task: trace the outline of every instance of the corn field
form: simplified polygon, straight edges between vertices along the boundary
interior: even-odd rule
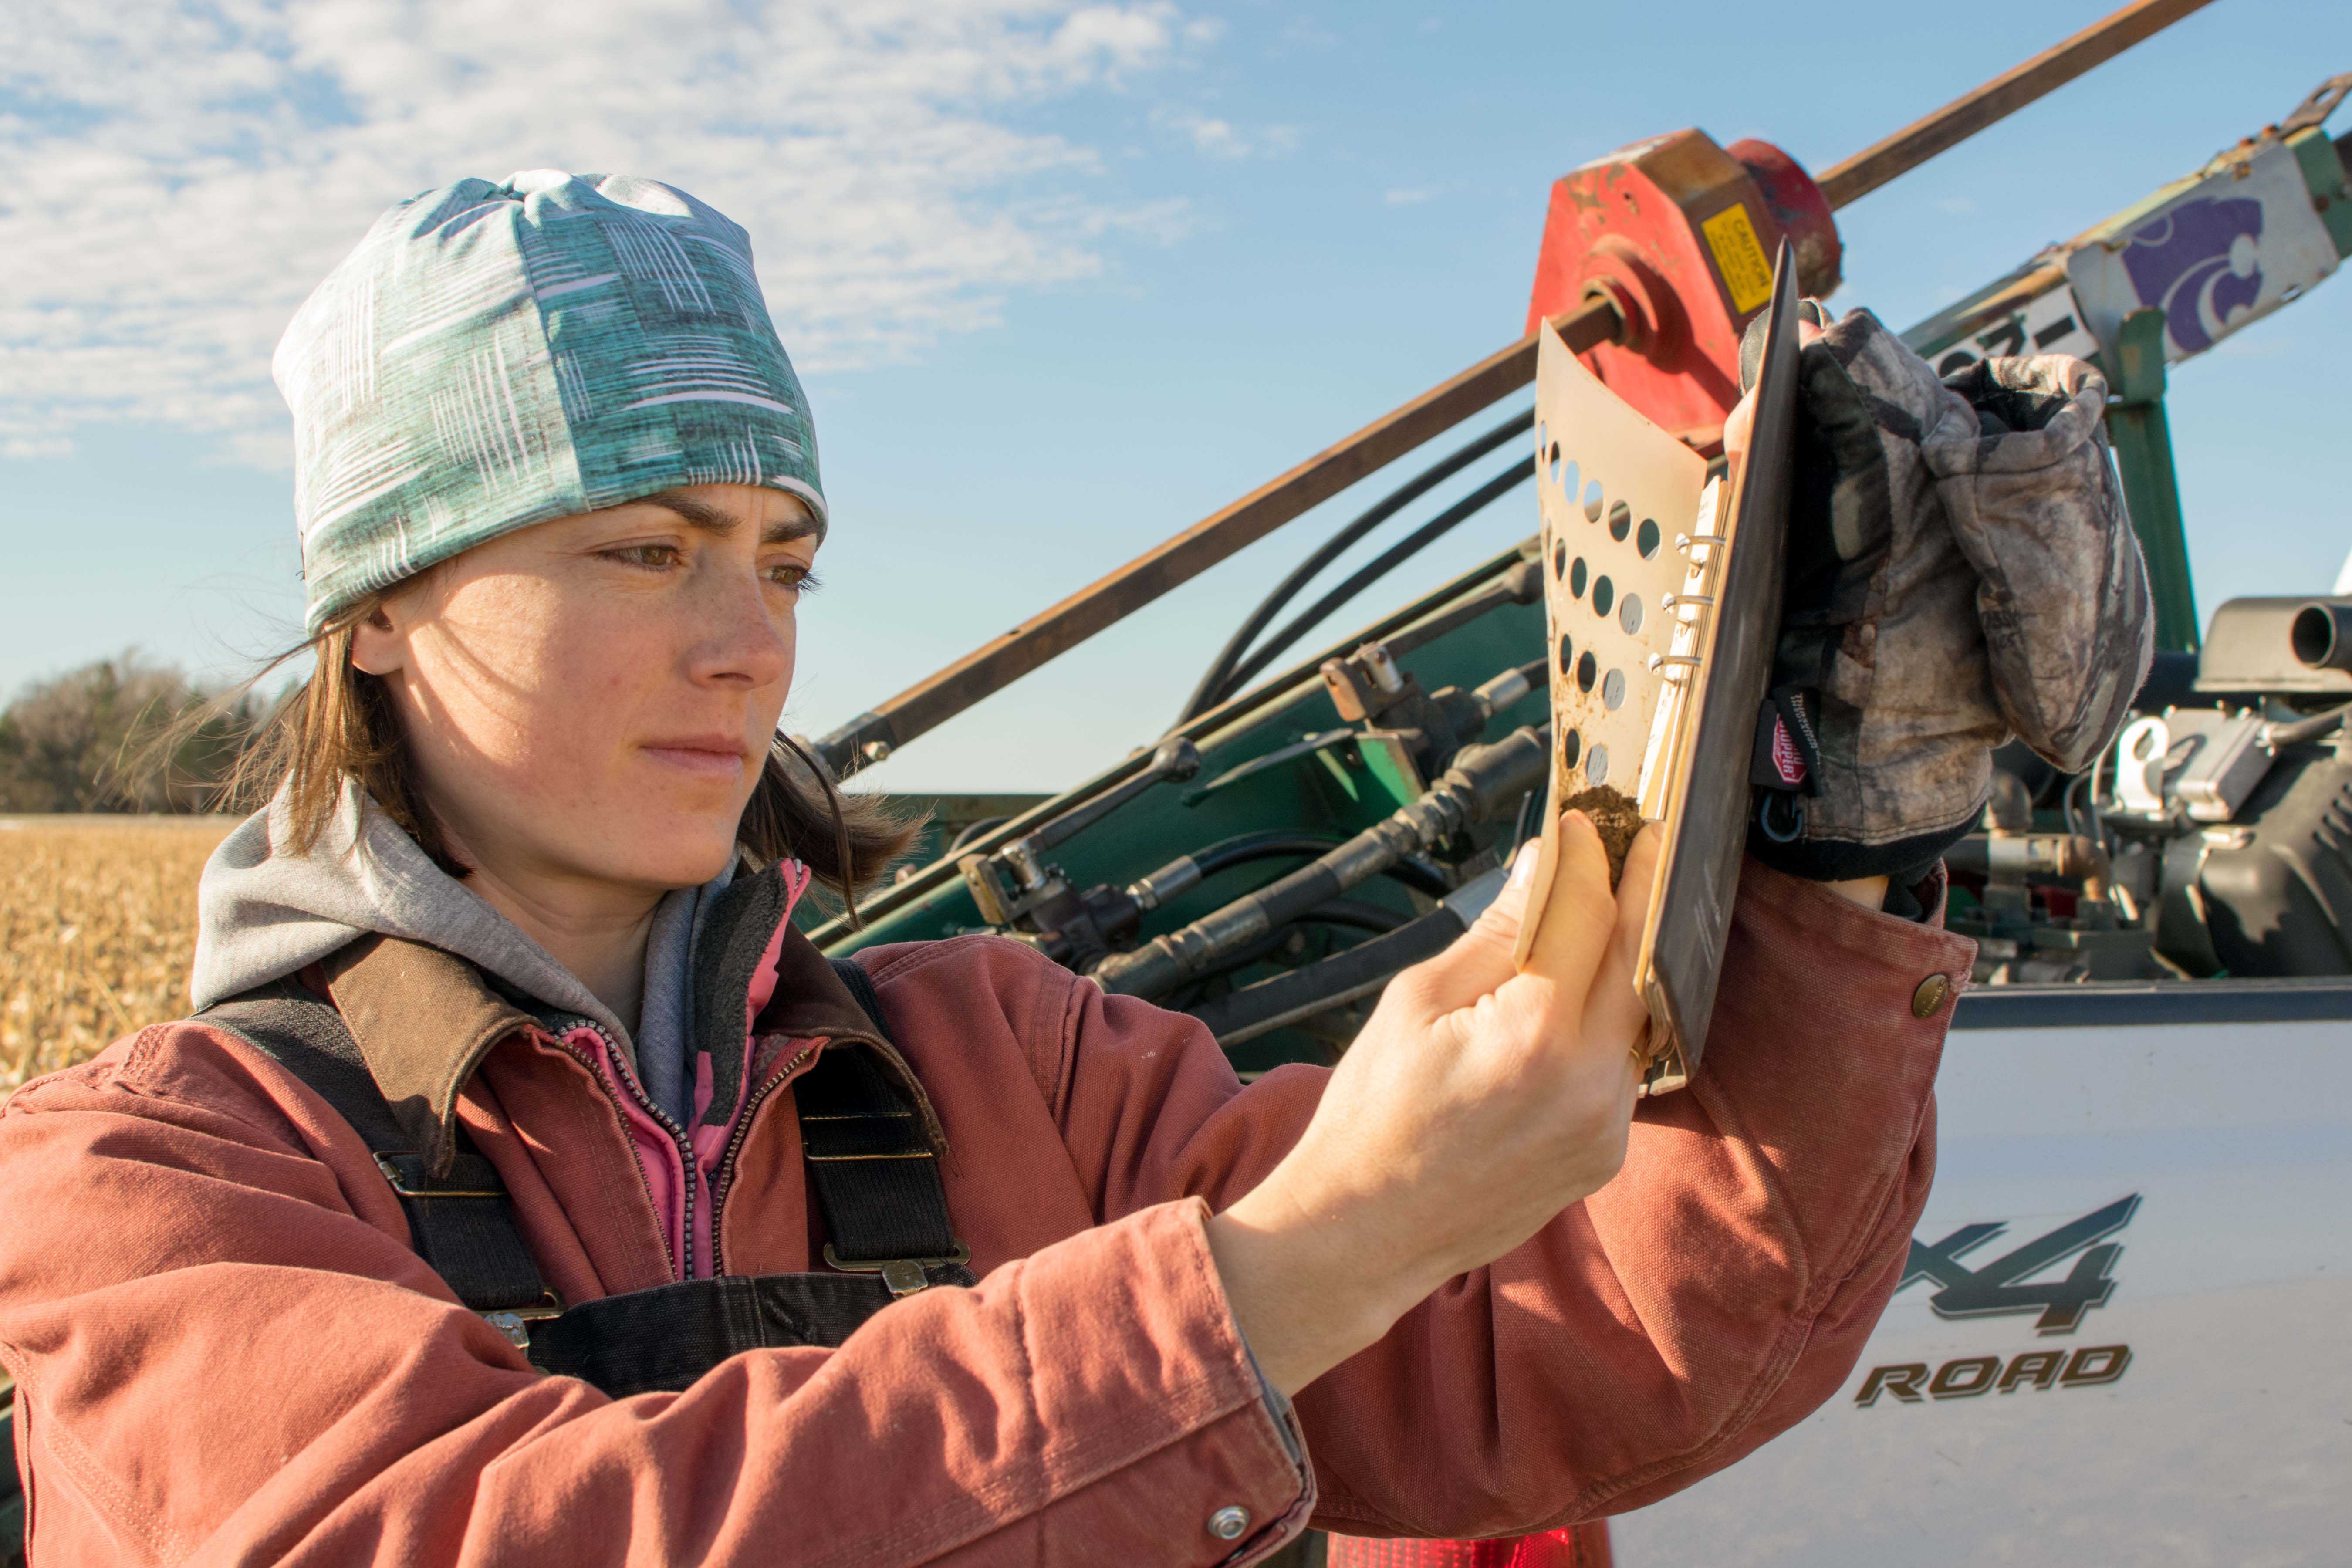
[[[28,1079],[85,1059],[141,1026],[185,1016],[196,924],[195,889],[204,862],[232,824],[221,819],[178,817],[83,817],[0,819],[0,1099]]]

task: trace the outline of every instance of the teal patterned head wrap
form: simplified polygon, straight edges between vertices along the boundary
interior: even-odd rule
[[[826,515],[806,401],[765,308],[743,229],[676,187],[633,176],[520,173],[500,186],[473,178],[411,198],[389,210],[299,309],[275,353],[273,374],[295,416],[297,504],[310,634],[371,593],[507,531],[688,485],[730,482],[772,487],[802,497],[822,523]]]

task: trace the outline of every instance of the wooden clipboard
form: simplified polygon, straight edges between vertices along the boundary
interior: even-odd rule
[[[1720,479],[1709,480],[1706,461],[1614,396],[1548,328],[1539,342],[1536,431],[1546,591],[1554,762],[1538,865],[1518,940],[1517,960],[1523,966],[1541,923],[1558,856],[1559,804],[1591,786],[1614,785],[1664,831],[1634,979],[1651,1018],[1643,1094],[1683,1088],[1702,1057],[1736,895],[1750,807],[1749,759],[1780,615],[1800,347],[1794,258],[1784,244],[1775,271],[1749,449]]]

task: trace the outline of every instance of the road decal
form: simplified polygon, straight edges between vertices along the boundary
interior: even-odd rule
[[[1907,1405],[1974,1397],[1994,1391],[2005,1395],[2028,1388],[2037,1391],[2107,1385],[2121,1380],[2133,1357],[2128,1345],[2116,1344],[2063,1351],[2024,1352],[2007,1360],[1995,1354],[1955,1357],[1931,1371],[1925,1362],[1874,1366],[1865,1377],[1853,1403],[1864,1409],[1877,1405],[1882,1393]]]

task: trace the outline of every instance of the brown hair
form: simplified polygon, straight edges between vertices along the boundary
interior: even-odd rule
[[[184,719],[174,731],[243,701],[272,672],[308,650],[316,659],[310,679],[285,695],[256,730],[218,789],[216,809],[257,810],[284,788],[296,851],[310,851],[332,820],[346,778],[353,782],[444,871],[462,879],[470,869],[452,855],[424,795],[394,705],[382,681],[351,663],[353,633],[397,589],[374,595],[347,611],[307,642],[273,658],[248,680]],[[856,892],[879,876],[913,839],[920,826],[879,795],[842,793],[825,769],[795,742],[778,731],[737,828],[737,846],[760,867],[787,858],[799,859],[824,881],[856,927]]]

